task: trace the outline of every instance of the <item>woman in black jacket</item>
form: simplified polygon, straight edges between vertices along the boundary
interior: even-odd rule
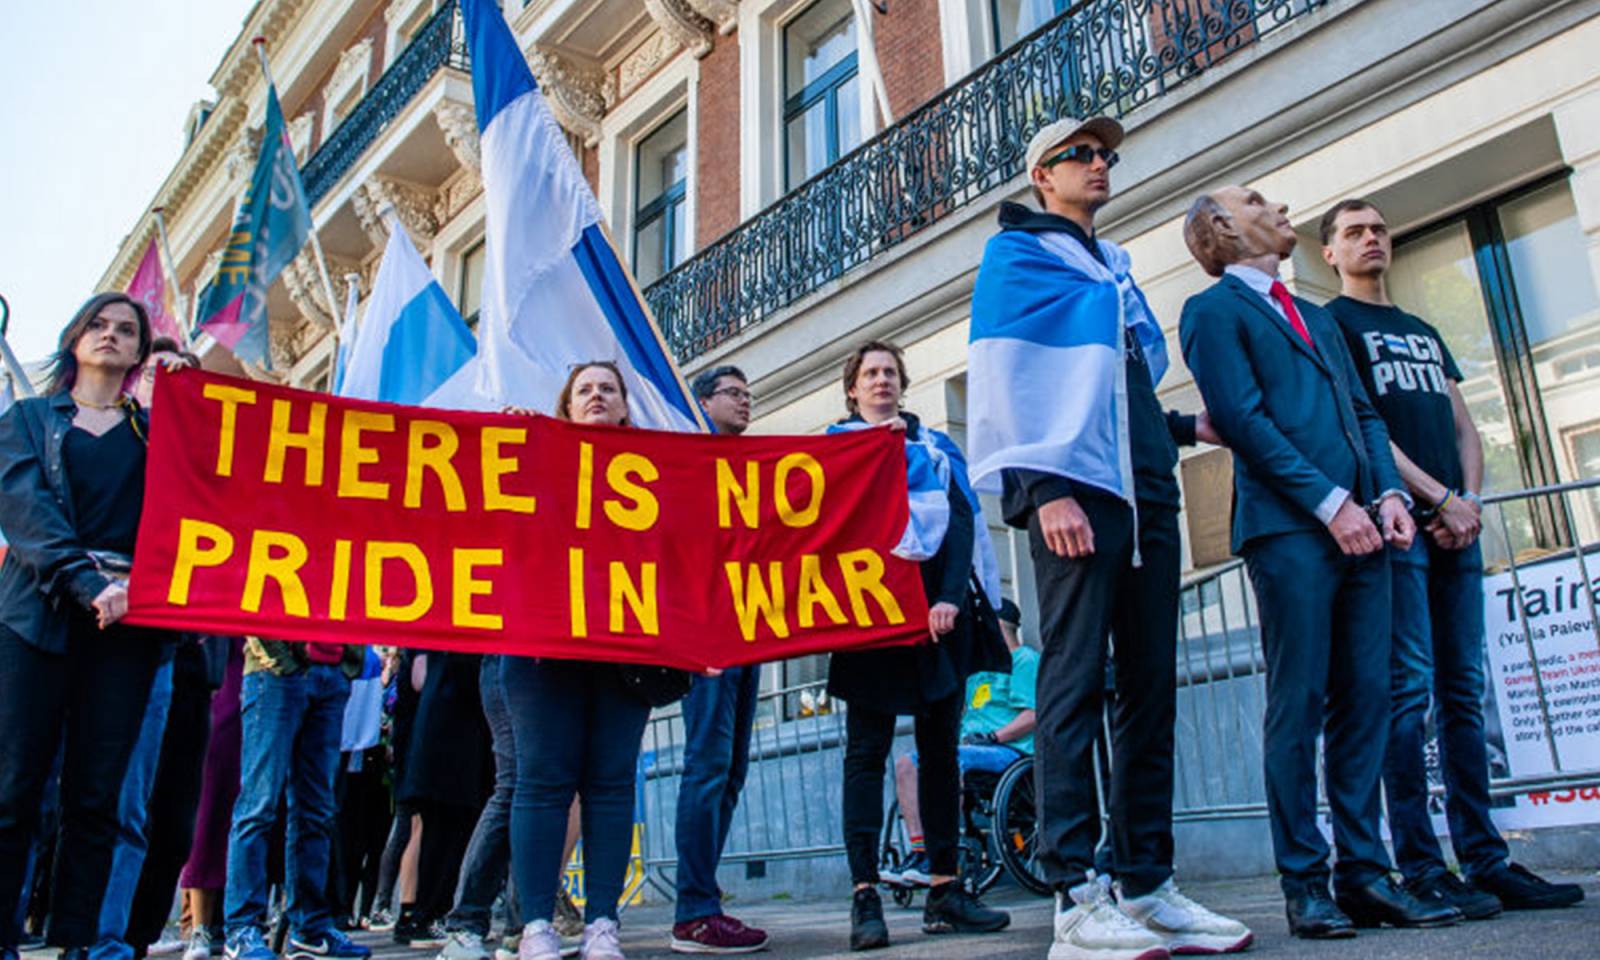
[[[930,643],[833,654],[829,665],[829,693],[847,702],[843,800],[845,842],[853,883],[851,947],[859,951],[889,945],[878,891],[878,846],[883,816],[885,764],[894,738],[897,715],[913,715],[919,767],[919,788],[932,883],[925,906],[922,929],[928,933],[998,931],[1009,924],[1008,914],[985,907],[956,881],[960,792],[957,749],[966,678],[973,671],[990,668],[990,651],[981,648],[964,610],[972,574],[975,513],[953,475],[943,477],[948,510],[936,509],[933,514],[948,516],[944,523],[914,524],[902,546],[915,539],[911,554],[925,555],[920,568],[929,606]],[[917,445],[925,467],[944,456],[930,449],[917,418],[899,410],[907,379],[901,351],[891,344],[871,340],[857,348],[845,362],[843,384],[850,417],[839,427],[882,426],[905,432],[908,448]]]
[[[145,308],[123,293],[101,293],[90,299],[63,330],[47,395],[19,401],[0,418],[0,530],[10,545],[0,572],[0,762],[0,957],[17,945],[16,908],[44,785],[56,752],[62,750],[61,829],[47,942],[75,952],[92,946],[118,828],[118,797],[157,667],[172,654],[167,633],[121,625],[128,604],[125,580],[116,572],[132,554],[144,493],[147,417],[123,391],[128,374],[146,360],[152,340]]]

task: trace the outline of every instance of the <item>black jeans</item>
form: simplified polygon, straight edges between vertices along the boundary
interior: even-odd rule
[[[179,875],[191,851],[210,729],[210,708],[213,691],[202,679],[177,678],[174,687],[156,773],[149,802],[147,852],[131,906],[125,940],[139,953],[160,938],[170,913]]]
[[[885,766],[894,738],[897,715],[880,712],[860,702],[850,704],[846,713],[846,748],[844,760],[843,825],[847,855],[853,883],[876,883],[878,879],[879,847],[885,803]],[[960,719],[964,700],[964,690],[926,706],[921,713],[914,715],[914,733],[918,754],[918,794],[931,873],[955,876],[958,864],[960,777],[957,757]]]
[[[1061,888],[1080,884],[1093,866],[1102,824],[1094,767],[1095,742],[1103,723],[1108,635],[1111,639],[1116,690],[1111,712],[1110,840],[1118,879],[1131,897],[1148,894],[1171,877],[1176,632],[1181,558],[1176,508],[1141,503],[1137,522],[1141,565],[1133,566],[1134,515],[1125,501],[1089,494],[1077,499],[1094,532],[1094,554],[1073,560],[1056,556],[1044,543],[1036,515],[1030,519],[1029,533],[1040,607],[1042,651],[1037,682],[1036,783],[1040,821],[1039,860],[1048,881]]]
[[[356,754],[342,753],[336,788],[339,808],[334,860],[329,873],[329,900],[334,904],[336,917],[358,920],[370,916],[375,905],[380,866],[391,830],[391,797],[385,782],[388,772],[383,746]]]
[[[158,632],[118,625],[101,632],[87,613],[74,611],[66,654],[45,654],[8,630],[0,630],[0,821],[0,947],[17,944],[17,907],[40,810],[41,796],[57,749],[63,750],[59,838],[47,940],[54,947],[88,947],[96,941],[101,898],[107,884],[118,827],[118,796],[129,759],[138,736],[157,665],[169,654]]]
[[[415,912],[419,919],[429,922],[445,918],[451,908],[463,859],[479,812],[476,808],[428,800],[417,802],[423,828],[418,861],[418,886]]]

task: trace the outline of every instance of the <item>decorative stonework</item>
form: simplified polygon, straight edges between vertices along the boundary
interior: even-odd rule
[[[424,0],[394,0],[385,8],[384,16],[386,23],[391,26],[404,23]]]
[[[481,170],[481,155],[476,117],[472,104],[443,100],[434,106],[433,113],[447,145],[463,168],[475,171]]]
[[[301,114],[288,124],[288,134],[297,162],[303,164],[310,152],[312,129],[314,120],[312,112],[308,111]]]
[[[327,99],[331,102],[340,99],[341,95],[349,86],[357,85],[369,75],[373,44],[372,37],[365,37],[341,54],[326,86],[329,94]]]
[[[482,190],[481,176],[476,169],[465,167],[459,170],[443,183],[438,192],[438,199],[434,209],[435,220],[441,225],[449,223],[477,197]]]
[[[715,28],[714,24],[695,10],[690,0],[643,0],[647,11],[663,32],[668,34],[681,46],[689,48],[697,58],[706,56],[712,49],[711,36]]]
[[[343,301],[344,294],[342,277],[348,270],[350,264],[335,260],[328,264],[337,304],[330,306],[322,282],[322,277],[312,249],[309,245],[280,273],[286,291],[298,310],[304,324],[314,326],[315,336],[297,327],[280,331],[274,327],[274,342],[281,334],[287,338],[285,349],[290,350],[289,365],[304,355],[304,349],[315,342],[321,331],[315,328],[331,329],[336,326],[338,313]],[[274,364],[280,363],[275,352]]]
[[[719,33],[723,35],[731,34],[737,26],[738,0],[688,0],[689,6],[716,26]]]
[[[244,129],[228,150],[225,162],[225,169],[229,184],[230,194],[237,196],[243,193],[249,182],[259,157],[262,134],[262,127],[252,126]]]
[[[575,59],[546,48],[537,48],[527,57],[530,67],[535,75],[556,120],[563,127],[580,135],[588,146],[598,146],[601,134],[601,124],[609,97],[610,79],[598,66],[579,62]]]
[[[682,48],[675,38],[665,30],[658,30],[633,51],[625,57],[619,67],[616,94],[606,105],[611,107],[615,101],[624,98],[636,89],[664,63]]]
[[[389,229],[384,217],[385,209],[391,205],[418,249],[426,256],[438,227],[435,211],[438,198],[434,190],[391,178],[373,176],[358,187],[352,196],[352,206],[363,229],[379,250],[388,243]]]

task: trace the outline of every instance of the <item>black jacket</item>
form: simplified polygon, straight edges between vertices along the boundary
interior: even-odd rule
[[[975,524],[972,507],[953,478],[947,491],[951,509],[949,526],[938,553],[920,564],[923,583],[929,604],[951,602],[963,611],[954,630],[934,643],[835,653],[830,660],[828,690],[832,696],[886,713],[914,714],[922,711],[927,705],[964,690],[966,678],[973,672],[993,668],[993,657],[973,628],[967,600],[971,584]],[[904,414],[909,439],[918,439],[922,427],[914,415]],[[1004,654],[1005,668],[1009,672],[1009,653]]]
[[[67,390],[50,396],[19,400],[0,419],[0,529],[9,545],[0,573],[0,623],[31,645],[51,654],[66,652],[70,603],[87,610],[109,582],[93,564],[78,536],[68,478],[63,463],[63,446],[77,408]],[[132,412],[140,436],[147,436],[148,420],[144,411]]]

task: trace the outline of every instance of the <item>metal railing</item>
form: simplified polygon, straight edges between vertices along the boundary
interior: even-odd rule
[[[1484,711],[1491,758],[1491,791],[1496,798],[1526,797],[1535,806],[1566,802],[1600,785],[1600,620],[1595,592],[1600,584],[1600,478],[1484,497],[1485,601],[1504,606],[1503,626],[1491,618],[1485,649],[1488,666]],[[1261,742],[1267,680],[1257,608],[1244,563],[1236,560],[1186,579],[1180,594],[1174,816],[1179,823],[1266,817]],[[752,739],[750,768],[723,862],[777,861],[842,855],[841,796],[845,705],[832,702],[824,715],[798,716],[797,704],[804,693],[814,700],[826,681],[767,691],[759,700]],[[646,779],[642,854],[651,884],[670,897],[677,796],[684,741],[682,718],[674,708],[652,718],[644,740]],[[1428,750],[1428,774],[1435,794],[1443,790],[1437,750]],[[1527,517],[1538,510],[1560,521],[1556,537]],[[1513,702],[1499,702],[1508,688]]]
[[[879,253],[902,242],[1020,173],[1026,144],[1036,130],[1062,116],[1126,115],[1288,22],[1327,4],[1326,0],[1087,0],[1075,5],[658,280],[644,292],[678,360],[687,362]]]
[[[455,0],[447,0],[419,30],[412,40],[333,132],[323,142],[301,170],[308,203],[314,207],[357,161],[383,130],[407,106],[438,71],[447,66],[462,70],[469,68],[467,47]]]

